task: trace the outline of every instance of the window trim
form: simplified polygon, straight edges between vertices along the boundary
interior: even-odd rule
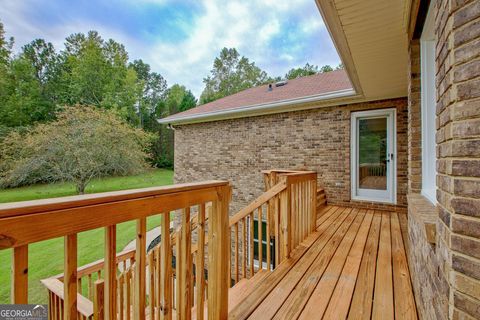
[[[434,204],[437,202],[436,197],[436,143],[435,139],[436,127],[435,121],[436,113],[436,92],[435,75],[436,71],[435,60],[435,53],[436,41],[434,17],[434,9],[435,1],[431,1],[420,40],[421,87],[421,131],[422,139],[421,143],[422,153],[422,183],[421,194]]]

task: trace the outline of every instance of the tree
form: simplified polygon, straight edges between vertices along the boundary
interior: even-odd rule
[[[213,67],[210,72],[210,75],[203,80],[205,87],[200,98],[200,104],[204,104],[255,86],[263,84],[269,79],[267,73],[256,66],[254,62],[250,62],[248,58],[241,56],[235,48],[223,48],[218,57],[214,59]]]
[[[6,65],[10,59],[12,47],[13,47],[14,41],[13,37],[11,37],[7,40],[5,37],[5,32],[4,28],[3,23],[0,22],[0,65]]]
[[[180,103],[179,110],[181,112],[188,110],[196,106],[197,102],[197,100],[193,94],[190,90],[186,90],[184,95]]]
[[[36,76],[39,82],[45,84],[52,75],[53,69],[54,71],[54,66],[57,61],[58,57],[55,51],[53,44],[42,39],[36,39],[26,45],[22,47],[22,56],[26,59],[31,63],[35,70]]]
[[[38,124],[24,135],[14,131],[2,142],[0,154],[0,187],[13,187],[41,182],[70,181],[74,183],[79,194],[83,194],[88,183],[94,178],[113,175],[126,175],[141,172],[147,168],[146,159],[148,155],[145,151],[148,147],[152,137],[140,129],[133,128],[122,120],[114,111],[102,110],[94,107],[77,105],[72,107],[66,107],[57,114],[56,120],[47,124]]]
[[[320,73],[324,73],[333,71],[333,68],[329,65],[325,65],[320,68]]]
[[[314,65],[310,65],[308,62],[304,67],[294,68],[290,69],[285,76],[285,78],[291,80],[291,79],[295,79],[301,77],[317,74],[319,71],[318,66]]]

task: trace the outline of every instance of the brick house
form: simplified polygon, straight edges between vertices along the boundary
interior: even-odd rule
[[[480,319],[480,0],[398,0],[390,1],[368,0],[317,0],[318,6],[346,69],[293,80],[281,85],[272,84],[250,89],[160,120],[175,129],[175,182],[199,181],[209,179],[229,179],[233,186],[232,214],[246,205],[263,191],[263,182],[259,174],[262,170],[274,168],[315,170],[318,174],[318,183],[326,192],[328,203],[408,212],[408,259],[419,316],[426,319]]]

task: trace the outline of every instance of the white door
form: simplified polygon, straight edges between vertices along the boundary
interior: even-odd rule
[[[382,110],[377,110],[357,112],[352,113],[351,131],[351,173],[352,199],[359,200],[393,203],[396,203],[396,124],[396,114],[395,109],[384,109]]]

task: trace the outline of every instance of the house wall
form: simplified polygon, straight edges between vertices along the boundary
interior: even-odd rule
[[[438,224],[438,238],[442,240],[438,250],[441,257],[441,269],[450,278],[450,310],[449,314],[451,318],[478,318],[480,314],[480,56],[480,1],[451,0],[449,1],[437,1],[436,24],[438,41],[437,46],[437,135],[437,195],[439,215]]]
[[[263,192],[263,180],[261,171],[267,169],[305,169],[318,171],[318,184],[324,187],[329,203],[375,208],[392,208],[406,211],[407,174],[407,100],[402,98],[391,100],[363,103],[261,116],[180,126],[176,127],[175,136],[175,183],[212,179],[228,179],[233,184],[232,214],[248,204]],[[365,202],[351,202],[350,197],[350,132],[351,112],[381,108],[397,108],[397,197],[398,207]]]
[[[436,124],[437,160],[437,206],[433,205],[420,194],[421,186],[421,150],[420,71],[419,41],[414,39],[410,45],[409,128],[408,132],[409,158],[408,174],[409,178],[408,210],[409,216],[409,264],[419,312],[423,319],[478,319],[480,314],[480,2],[464,0],[437,1],[435,12],[435,21],[437,37],[436,56],[437,72],[436,76],[437,96]],[[424,226],[432,223],[436,225],[436,238],[434,244],[428,243]]]

